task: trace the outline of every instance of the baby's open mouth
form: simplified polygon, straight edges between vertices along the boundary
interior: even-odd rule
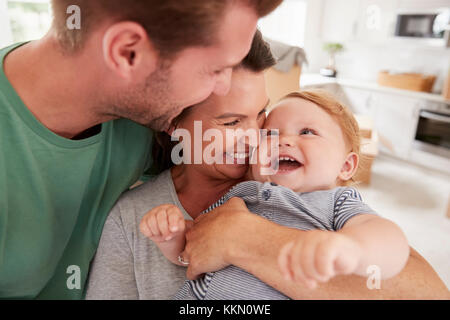
[[[293,157],[291,156],[286,156],[284,155],[279,157],[278,164],[279,162],[278,171],[281,173],[287,173],[291,171],[295,170],[303,166],[303,164],[298,161]]]

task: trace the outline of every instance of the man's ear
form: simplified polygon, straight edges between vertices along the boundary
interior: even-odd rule
[[[338,176],[340,180],[345,181],[351,179],[356,172],[358,167],[359,161],[359,157],[356,153],[352,152],[347,155],[347,156],[343,165],[340,172],[339,176]]]
[[[108,68],[123,78],[128,80],[134,77],[146,77],[155,70],[157,66],[158,54],[147,35],[146,31],[139,23],[125,21],[114,24],[107,29],[103,37],[103,57]]]

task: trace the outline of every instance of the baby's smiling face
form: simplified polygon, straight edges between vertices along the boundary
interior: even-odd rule
[[[263,127],[269,131],[269,140],[271,130],[278,129],[279,135],[279,167],[276,174],[269,176],[260,175],[261,169],[260,164],[253,165],[252,169],[253,179],[260,181],[271,181],[289,188],[297,192],[308,192],[335,188],[339,180],[349,180],[355,173],[358,161],[358,156],[352,152],[345,142],[343,133],[338,123],[323,109],[314,103],[300,98],[289,98],[281,101],[269,115]]]

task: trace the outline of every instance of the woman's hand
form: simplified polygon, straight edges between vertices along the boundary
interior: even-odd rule
[[[318,282],[327,282],[333,277],[339,275],[349,274],[355,271],[359,264],[362,254],[360,245],[351,238],[333,231],[311,230],[304,233],[295,240],[288,243],[281,249],[278,260],[281,271],[285,278],[305,285],[311,289],[316,287]]]
[[[239,198],[232,198],[224,204],[208,213],[201,215],[194,220],[194,225],[186,234],[186,246],[182,256],[190,262],[187,272],[188,279],[197,279],[202,273],[218,271],[231,264],[230,256],[234,254],[234,248],[236,244],[240,242],[242,238],[248,235],[252,236],[252,228],[255,227],[255,219],[262,219],[249,212],[243,200]]]

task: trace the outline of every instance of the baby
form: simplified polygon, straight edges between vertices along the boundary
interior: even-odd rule
[[[297,239],[286,244],[281,250],[278,259],[280,270],[287,280],[292,280],[311,288],[316,287],[318,282],[325,282],[338,275],[349,274],[367,276],[367,267],[374,265],[379,268],[382,279],[394,276],[402,270],[409,255],[408,242],[401,230],[392,222],[378,216],[370,207],[363,203],[359,194],[354,188],[348,187],[358,167],[360,142],[358,125],[350,111],[324,91],[303,91],[289,94],[279,102],[268,116],[264,126],[268,131],[268,140],[277,133],[279,140],[279,156],[268,154],[269,165],[279,167],[272,176],[261,175],[264,166],[259,162],[250,167],[253,180],[240,183],[232,188],[221,200],[211,206],[204,214],[234,197],[242,198],[250,211],[281,225],[302,230]],[[177,294],[175,299],[289,299],[284,295],[243,270],[232,265],[219,271],[207,274],[199,280],[187,281]],[[185,241],[184,233],[189,222],[185,221],[181,212],[176,206],[167,205],[154,208],[142,219],[140,227],[142,232],[156,243],[167,259],[182,266],[184,261],[178,257],[184,249]]]

